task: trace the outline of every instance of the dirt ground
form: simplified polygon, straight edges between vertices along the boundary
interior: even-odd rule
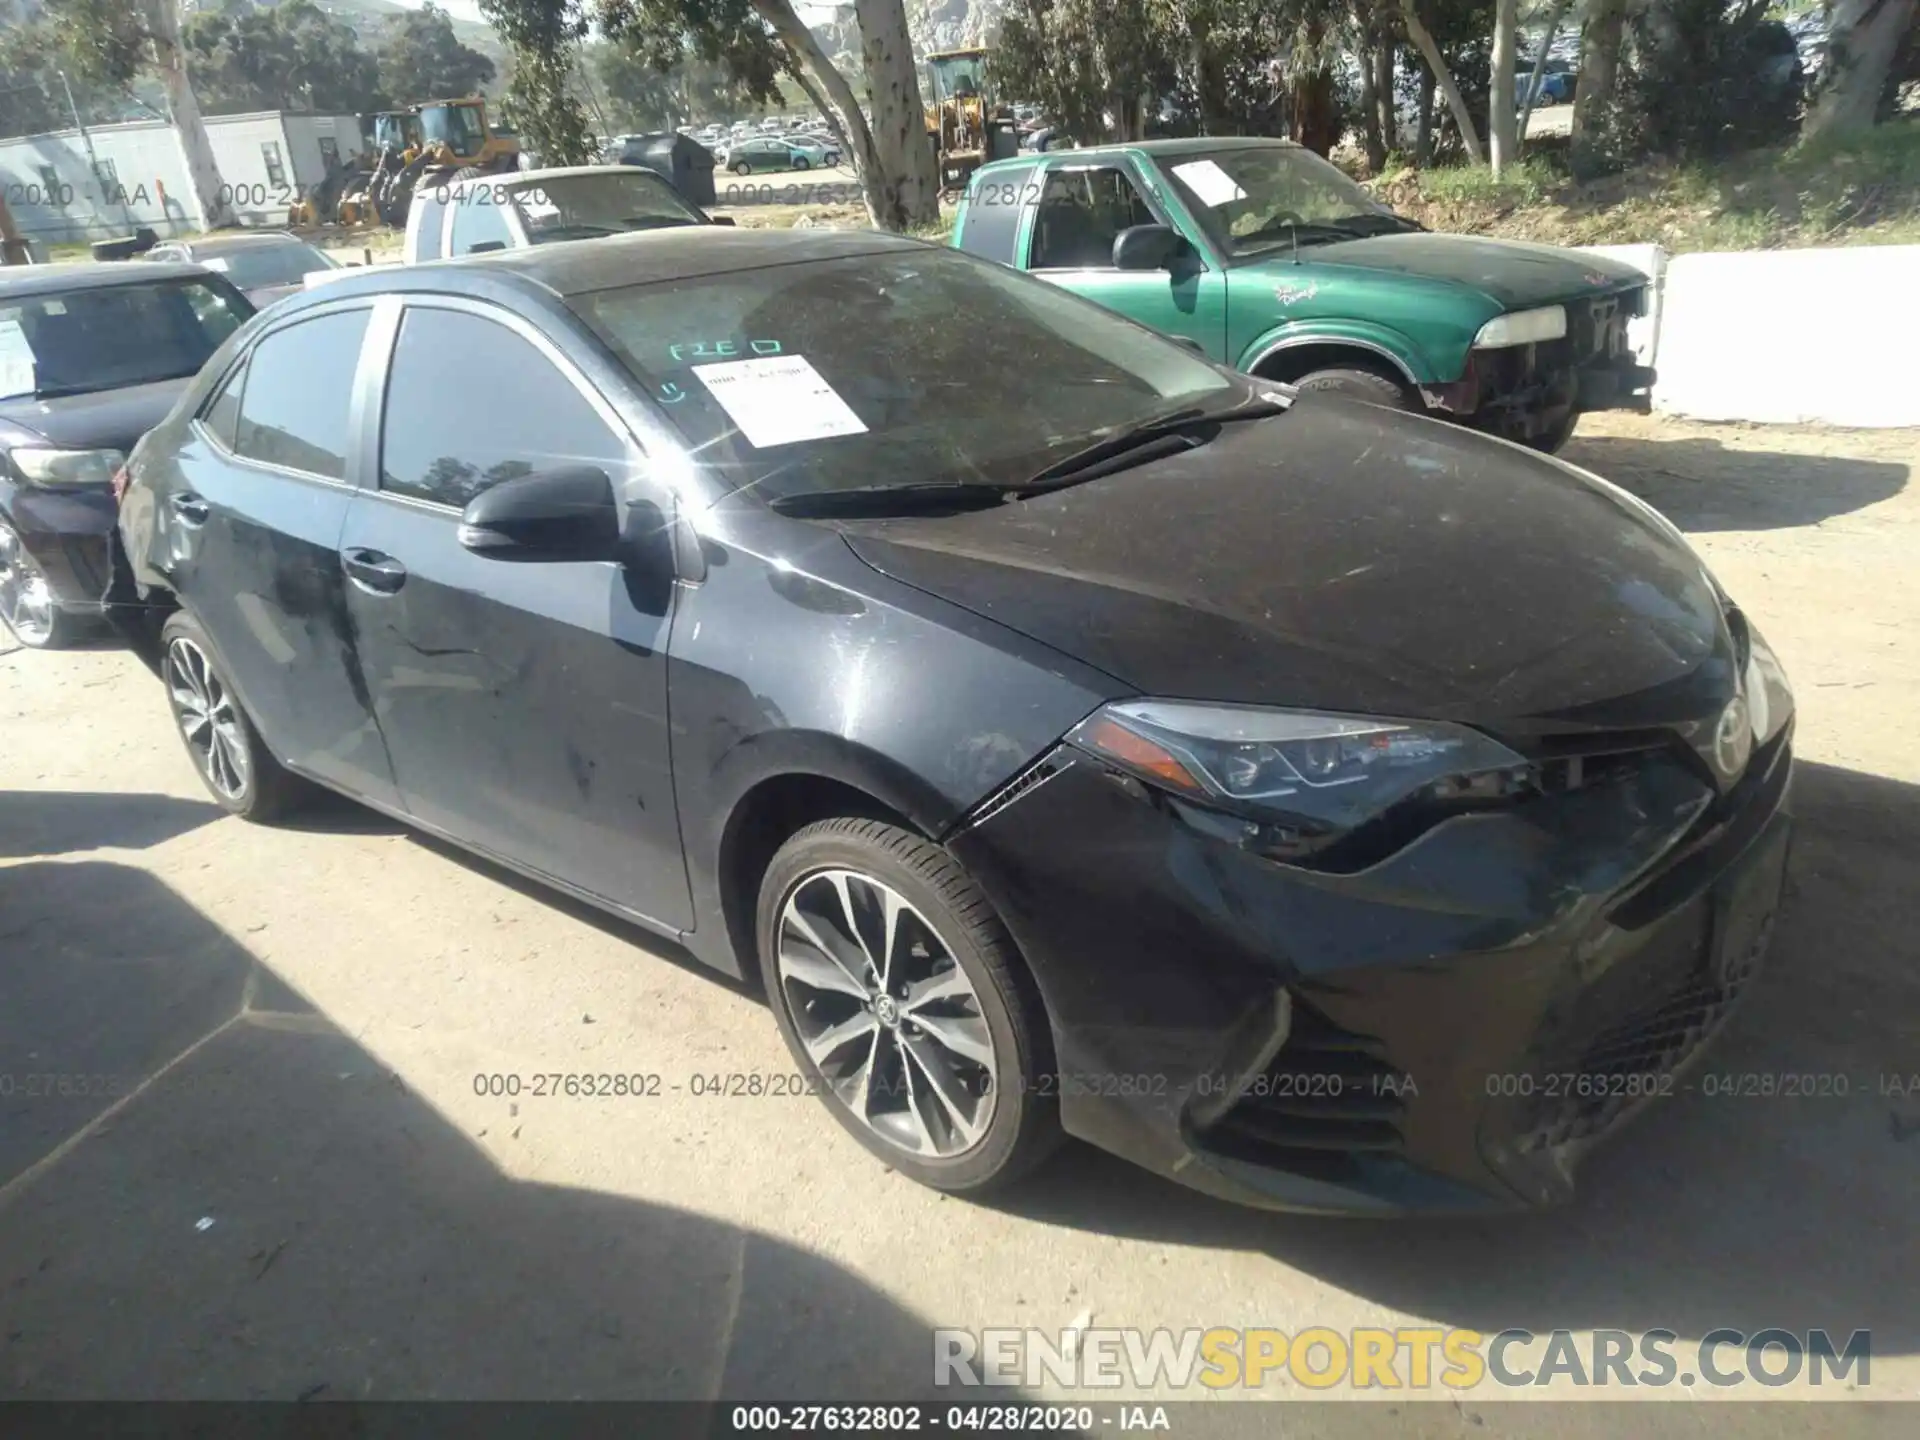
[[[1714,1073],[1842,1077],[1817,1097],[1677,1095],[1592,1157],[1570,1208],[1491,1221],[1372,1223],[1269,1215],[1218,1204],[1074,1146],[1025,1188],[989,1205],[940,1198],[877,1166],[808,1099],[698,1096],[696,1078],[791,1070],[765,1006],[659,943],[342,802],[280,830],[226,819],[198,789],[152,676],[114,647],[0,655],[0,1394],[31,1397],[925,1397],[933,1326],[1446,1326],[1675,1331],[1685,1346],[1716,1328],[1872,1331],[1871,1373],[1825,1387],[1574,1388],[1314,1392],[1276,1374],[1261,1396],[1442,1402],[1288,1411],[1289,1435],[1701,1434],[1710,1421],[1685,1404],[1617,1412],[1507,1404],[1519,1398],[1920,1400],[1920,886],[1920,486],[1920,433],[1817,432],[1602,417],[1587,422],[1565,455],[1657,504],[1679,524],[1782,655],[1799,693],[1798,835],[1786,905],[1767,968],[1713,1055]],[[1722,1427],[1778,1435],[1910,1435],[1913,1411],[1768,1405]],[[487,1076],[555,1072],[660,1075],[662,1093],[647,1099],[507,1098],[483,1094]],[[25,1076],[80,1076],[63,1094],[29,1093]],[[1174,1433],[1203,1434],[1216,1412],[1179,1412]]]

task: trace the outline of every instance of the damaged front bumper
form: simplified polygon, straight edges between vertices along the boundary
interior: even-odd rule
[[[1253,854],[1187,806],[1063,745],[947,843],[987,889],[1030,962],[1053,1024],[1062,1123],[1072,1133],[1192,1187],[1254,1206],[1342,1213],[1471,1212],[1551,1203],[1570,1195],[1576,1158],[1645,1103],[1666,1093],[1726,1017],[1759,962],[1782,887],[1789,834],[1790,726],[1756,754],[1741,784],[1722,796],[1680,755],[1651,749],[1578,789],[1443,822],[1400,852],[1356,874],[1320,873]]]
[[[1470,351],[1464,373],[1456,380],[1423,389],[1428,406],[1504,438],[1532,444],[1563,437],[1579,414],[1605,409],[1649,413],[1656,370],[1638,361],[1631,347],[1628,325],[1645,311],[1645,290],[1567,303],[1568,333],[1558,340]]]

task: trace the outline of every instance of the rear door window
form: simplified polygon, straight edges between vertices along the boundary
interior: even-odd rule
[[[247,367],[244,362],[231,372],[202,413],[202,423],[226,449],[230,450],[234,447],[237,422]]]
[[[531,342],[501,324],[469,312],[418,305],[406,311],[388,379],[381,451],[381,489],[458,509],[499,481],[567,465],[595,465],[617,480],[625,473],[628,448],[571,379]],[[446,404],[448,380],[457,375],[459,405]]]
[[[369,313],[365,308],[323,315],[276,331],[257,344],[250,357],[235,430],[233,451],[244,458],[335,480],[344,478],[352,389]]]
[[[1037,196],[1033,166],[1021,166],[975,178],[967,193],[965,219],[961,237],[961,249],[983,258],[1010,265],[1016,262],[1015,247],[1021,215]]]

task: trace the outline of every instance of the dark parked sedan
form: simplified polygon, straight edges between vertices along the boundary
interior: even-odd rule
[[[139,436],[167,414],[188,381],[255,309],[224,279],[197,267],[96,264],[35,267],[0,272],[0,619],[24,644],[38,648],[57,646],[99,613],[108,578],[108,542],[116,516],[111,481]]]
[[[306,275],[342,268],[330,255],[292,234],[284,232],[226,233],[189,241],[161,241],[146,253],[146,259],[155,262],[191,262],[224,274],[259,308],[306,289]]]
[[[837,1118],[888,1164],[941,1189],[975,1190],[1033,1165],[1063,1129],[1202,1189],[1252,1203],[1330,1210],[1475,1209],[1562,1197],[1580,1152],[1657,1094],[1721,1023],[1760,959],[1783,882],[1793,700],[1769,648],[1669,523],[1630,496],[1574,468],[1453,427],[1246,379],[1050,286],[953,252],[876,234],[699,230],[569,244],[350,277],[275,308],[229,344],[135,456],[120,531],[164,626],[166,693],[195,764],[223,806],[265,819],[317,781],[672,937],[725,973],[758,976],[798,1063]]]

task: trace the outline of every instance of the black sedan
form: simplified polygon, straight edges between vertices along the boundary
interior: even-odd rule
[[[1759,963],[1783,882],[1793,700],[1767,644],[1667,521],[1627,494],[1574,468],[1456,428],[1244,379],[1055,288],[951,251],[875,234],[700,230],[639,235],[354,276],[276,307],[233,340],[134,457],[120,528],[146,598],[163,608],[166,693],[193,760],[221,805],[264,820],[317,781],[673,938],[719,970],[761,981],[797,1062],[834,1115],[884,1161],[932,1186],[967,1192],[1020,1174],[1065,1130],[1194,1186],[1251,1203],[1331,1210],[1478,1209],[1560,1198],[1582,1150],[1676,1081]]]
[[[58,646],[99,614],[108,583],[108,540],[115,522],[112,479],[140,435],[165,416],[204,362],[255,310],[223,277],[194,266],[95,264],[34,267],[0,271],[0,619],[22,643],[35,648]]]
[[[305,276],[342,267],[328,253],[288,232],[226,232],[194,240],[162,241],[145,253],[148,262],[193,263],[226,275],[259,309],[306,288]]]

